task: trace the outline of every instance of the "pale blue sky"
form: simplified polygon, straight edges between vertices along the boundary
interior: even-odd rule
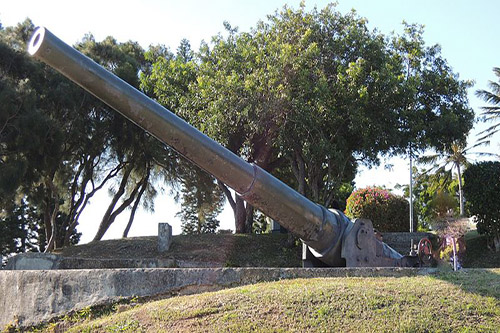
[[[85,33],[92,32],[98,41],[109,35],[121,41],[132,40],[137,41],[144,47],[153,44],[164,44],[175,50],[182,38],[190,40],[193,48],[197,48],[201,40],[209,41],[212,36],[223,30],[222,22],[226,20],[246,32],[260,19],[286,4],[294,8],[299,6],[300,1],[257,0],[249,1],[222,0],[202,1],[187,0],[97,1],[93,0],[81,1],[0,0],[0,21],[4,27],[13,25],[29,17],[35,24],[44,26],[71,45],[82,38]],[[401,21],[425,25],[424,38],[428,45],[440,44],[444,55],[455,72],[459,73],[461,78],[475,81],[476,85],[469,92],[470,105],[478,114],[483,103],[474,96],[475,90],[487,88],[487,81],[495,79],[491,69],[500,65],[500,44],[497,39],[500,28],[500,2],[493,0],[421,0],[417,1],[389,0],[340,0],[337,8],[344,13],[355,8],[359,15],[367,18],[371,29],[376,28],[386,34],[393,31],[400,32],[402,28]],[[363,170],[357,179],[357,185],[385,185],[390,188],[397,183],[408,183],[408,164],[403,158],[389,161],[395,166],[392,172],[381,169]],[[177,209],[169,199],[167,203],[157,203],[157,213],[153,216],[141,213],[131,231],[131,235],[154,234],[159,220],[174,223],[174,232],[179,232],[180,228],[174,217]],[[97,220],[101,214],[99,205],[94,203],[81,224],[85,227],[83,240],[87,242],[95,231]],[[126,220],[123,216],[122,221],[112,228],[108,237],[119,236]],[[223,228],[232,227],[231,211],[227,211],[222,215]],[[306,1],[307,8],[323,8],[330,1]],[[477,125],[468,142],[473,145],[478,129],[484,129],[485,125]],[[498,153],[498,136],[488,150]],[[105,193],[93,202],[100,202],[108,200]]]

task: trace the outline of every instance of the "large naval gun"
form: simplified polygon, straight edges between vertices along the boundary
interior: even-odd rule
[[[378,239],[375,235],[371,221],[359,218],[353,222],[340,211],[327,209],[311,201],[256,165],[247,162],[210,138],[168,110],[72,47],[66,44],[44,27],[37,27],[28,44],[28,54],[49,65],[120,113],[164,143],[172,147],[182,155],[233,189],[246,201],[279,223],[303,241],[303,258],[305,266],[356,267],[389,267],[414,266],[415,260],[411,257],[403,256]]]

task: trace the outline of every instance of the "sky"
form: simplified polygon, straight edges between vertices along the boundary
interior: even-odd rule
[[[190,0],[123,0],[119,1],[109,0],[64,1],[54,0],[0,0],[0,22],[4,27],[15,25],[28,17],[37,25],[44,26],[68,44],[74,44],[88,33],[92,33],[97,41],[111,35],[120,42],[130,40],[137,41],[145,48],[152,44],[163,44],[175,50],[183,38],[188,39],[195,50],[202,40],[209,42],[211,37],[224,30],[222,22],[227,21],[234,27],[238,26],[240,31],[249,31],[256,23],[285,5],[295,8],[299,7],[300,1],[254,0],[249,1],[225,0],[198,1]],[[500,28],[500,1],[490,0],[421,0],[417,1],[391,0],[339,0],[337,6],[338,11],[346,13],[353,9],[361,16],[367,18],[369,29],[376,29],[385,34],[402,32],[402,22],[423,24],[425,28],[424,39],[428,46],[437,44],[441,46],[443,56],[461,79],[471,80],[476,83],[469,91],[469,103],[478,116],[485,103],[473,94],[477,89],[488,89],[487,82],[496,79],[492,71],[492,67],[500,67],[500,44],[497,39]],[[168,194],[167,190],[156,203],[154,215],[142,211],[138,214],[130,232],[129,236],[156,235],[158,222],[169,222],[173,227],[174,234],[180,233],[180,221],[174,214],[181,209]],[[382,160],[381,166],[370,170],[362,167],[356,179],[357,187],[376,185],[392,188],[397,184],[409,184],[409,162],[403,158],[394,158],[389,160]],[[100,219],[110,198],[104,191],[93,199],[81,218],[78,230],[83,233],[81,242],[89,242],[96,231]],[[112,226],[104,238],[119,238],[127,222],[127,214],[123,214]],[[219,217],[222,229],[234,229],[231,209],[226,209]],[[469,137],[469,145],[475,144],[478,132],[489,126],[478,122]],[[331,1],[305,1],[306,9],[323,8]],[[499,153],[499,133],[488,148],[478,150]],[[384,168],[385,165],[392,165],[391,169]]]

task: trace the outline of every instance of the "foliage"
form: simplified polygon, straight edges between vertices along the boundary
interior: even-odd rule
[[[492,268],[500,266],[500,252],[490,251],[487,250],[488,239],[486,235],[479,235],[476,229],[465,234],[466,247],[466,251],[463,263],[463,267],[478,268]]]
[[[181,196],[182,202],[181,211],[175,215],[180,217],[182,224],[181,226],[183,234],[215,233],[220,224],[216,217],[222,212],[224,201],[224,195],[211,176],[203,171],[199,170],[193,166],[187,166],[183,169]]]
[[[6,122],[1,125],[0,178],[0,202],[3,208],[11,213],[15,211],[14,207],[29,206],[29,210],[38,212],[37,216],[31,215],[44,235],[38,233],[38,248],[42,250],[69,244],[75,232],[76,222],[80,212],[86,204],[86,186],[97,167],[96,161],[100,159],[108,138],[103,131],[100,123],[93,120],[101,114],[102,105],[50,69],[26,56],[24,46],[34,27],[31,21],[27,20],[15,27],[10,27],[0,31],[0,56],[6,61],[1,61],[2,81],[6,88],[2,93],[2,116],[6,114]]]
[[[500,130],[500,124],[499,120],[500,116],[500,68],[494,66],[493,71],[499,81],[499,82],[490,81],[488,85],[490,91],[484,90],[480,90],[476,91],[476,95],[481,98],[486,102],[493,105],[482,107],[483,111],[482,115],[484,121],[489,122],[497,122],[485,130],[479,133],[479,135],[484,135],[478,139],[481,141],[486,140],[492,136]]]
[[[14,253],[17,253],[38,250],[38,244],[39,226],[33,222],[37,219],[32,216],[37,214],[24,202],[22,200],[19,205],[15,205],[7,210],[8,209],[3,209],[0,214],[0,254],[2,258],[1,267],[5,264],[8,256]]]
[[[445,262],[449,262],[450,260],[453,256],[454,251],[453,246],[452,244],[448,244],[439,254],[439,258]],[[461,250],[458,242],[456,242],[455,245],[455,252],[457,253]]]
[[[425,164],[434,164],[427,172],[433,171],[436,174],[448,178],[450,178],[445,181],[450,182],[453,176],[452,172],[455,167],[456,173],[455,178],[458,186],[457,193],[458,191],[459,212],[460,216],[465,216],[465,211],[464,206],[465,202],[463,194],[463,174],[462,170],[466,169],[470,164],[468,160],[472,149],[487,144],[486,142],[480,142],[470,147],[466,147],[465,143],[457,142],[453,142],[442,151],[435,154],[423,156],[419,158],[419,161]],[[475,152],[474,154],[481,156],[497,156],[495,154],[484,152]],[[450,168],[450,172],[446,171]]]
[[[464,192],[467,199],[468,211],[473,216],[474,220],[477,224],[477,229],[480,234],[484,234],[488,236],[492,244],[492,246],[496,251],[500,251],[500,200],[498,200],[498,193],[500,193],[500,162],[481,162],[470,166],[464,173],[465,184],[464,188]]]
[[[451,194],[458,193],[458,180],[453,178],[450,170],[441,169],[435,172],[430,172],[427,170],[420,170],[414,167],[413,171],[414,177],[413,196],[414,194],[414,211],[418,218],[418,229],[425,231],[430,230],[433,222],[436,216],[436,208],[443,206],[437,203],[442,200],[446,201],[446,210],[453,209],[453,215],[459,215],[458,207],[459,207],[457,196]],[[405,197],[409,198],[409,188],[406,184],[403,188]],[[437,196],[444,196],[436,201],[435,200]]]
[[[461,80],[448,64],[441,54],[441,49],[439,45],[426,46],[423,37],[424,31],[423,26],[403,22],[405,33],[400,36],[392,36],[391,47],[391,52],[397,64],[403,67],[398,67],[397,78],[400,83],[398,96],[401,109],[399,111],[399,129],[402,133],[398,135],[402,140],[398,148],[402,152],[408,152],[412,154],[416,151],[423,151],[430,148],[434,148],[439,152],[445,151],[454,143],[464,143],[469,130],[473,127],[474,113],[468,104],[467,91],[472,85],[471,81]]]
[[[449,216],[453,216],[454,209],[456,208],[456,199],[446,192],[438,191],[434,196],[430,203],[431,214],[434,219],[444,219]]]
[[[271,224],[271,219],[265,215],[261,212],[257,210],[255,213],[255,216],[253,226],[253,233],[258,234],[263,234],[268,233],[270,232]]]
[[[328,207],[335,201],[341,201],[341,184],[353,182],[358,163],[377,164],[379,154],[395,154],[407,151],[410,141],[416,150],[434,147],[439,150],[454,140],[462,140],[472,126],[473,112],[468,106],[466,90],[470,83],[458,79],[441,55],[439,46],[425,47],[422,28],[407,25],[404,35],[389,38],[367,28],[366,20],[353,12],[343,15],[332,4],[320,11],[315,9],[308,13],[302,4],[297,11],[286,6],[247,32],[240,32],[225,22],[226,33],[213,37],[210,44],[203,43],[198,53],[181,59],[164,56],[157,58],[143,80],[146,90],[161,102],[235,153],[277,175],[307,197]],[[234,211],[237,232],[251,231],[247,221],[251,209],[225,189],[225,193]]]
[[[371,220],[375,229],[381,232],[402,232],[408,230],[409,203],[403,197],[395,195],[384,189],[368,187],[354,191],[347,200],[346,215],[351,218],[365,218]]]
[[[176,165],[177,155],[128,121],[48,67],[26,56],[25,45],[34,28],[30,20],[0,31],[0,88],[1,113],[0,120],[0,201],[2,209],[9,213],[16,212],[15,207],[28,206],[30,211],[36,211],[38,215],[30,215],[31,222],[37,225],[39,250],[49,250],[68,245],[77,240],[76,230],[80,215],[96,192],[104,188],[111,189],[112,199],[95,238],[100,239],[114,219],[128,207],[132,206],[130,219],[124,234],[127,234],[140,200],[146,208],[153,209],[152,200],[157,192],[152,183],[161,179],[166,182],[173,182],[175,178],[170,172]],[[140,70],[146,67],[143,50],[135,42],[117,43],[111,36],[100,42],[96,42],[92,35],[87,35],[76,47],[89,56],[133,85],[138,87]]]

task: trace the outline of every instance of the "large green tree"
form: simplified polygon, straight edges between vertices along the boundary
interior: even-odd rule
[[[464,173],[465,182],[464,191],[468,199],[468,208],[477,225],[478,232],[487,236],[492,249],[496,251],[500,251],[500,200],[498,200],[498,194],[500,191],[500,162],[493,162],[483,162],[471,165]]]
[[[189,104],[190,94],[189,87],[196,79],[197,64],[194,60],[194,54],[188,41],[184,38],[174,54],[162,46],[151,47],[146,53],[146,58],[151,65],[141,75],[141,88],[148,94],[155,97],[170,110],[175,110],[180,116],[185,115],[185,108]],[[221,212],[223,203],[223,194],[218,188],[214,178],[187,160],[179,159],[179,167],[176,172],[179,179],[180,190],[177,196],[180,200],[181,211],[176,214],[182,221],[182,233],[213,233],[220,224],[216,217]]]
[[[10,87],[3,91],[11,92],[4,96],[10,103],[3,104],[2,115],[7,114],[5,126],[2,126],[1,143],[2,148],[1,165],[8,171],[1,176],[11,176],[10,180],[2,179],[8,183],[2,182],[2,209],[8,212],[19,211],[21,199],[35,211],[40,212],[40,231],[45,233],[43,241],[38,244],[41,250],[49,250],[69,243],[76,226],[76,221],[87,200],[89,176],[98,168],[96,162],[102,158],[108,137],[97,120],[104,106],[44,65],[27,58],[25,51],[26,42],[34,28],[32,22],[28,20],[14,27],[7,28],[1,32],[1,56],[5,61],[1,62],[3,76]]]
[[[68,245],[75,240],[74,236],[80,215],[96,192],[107,188],[111,190],[112,196],[108,209],[103,217],[95,238],[100,239],[119,214],[131,206],[131,214],[124,235],[127,235],[140,202],[147,208],[153,209],[153,199],[158,190],[152,185],[175,179],[170,172],[177,164],[177,155],[153,138],[51,69],[26,56],[25,45],[34,28],[33,24],[28,20],[15,27],[10,27],[0,31],[0,72],[1,99],[0,128],[0,200],[2,212],[0,217],[15,221],[14,213],[23,211],[25,205],[34,213],[29,216],[38,226],[38,249],[49,251],[54,248]],[[144,56],[144,50],[135,42],[118,43],[112,37],[98,43],[89,34],[76,47],[133,85],[139,87],[139,72],[148,68]]]
[[[210,44],[203,44],[193,60],[183,67],[164,60],[156,62],[148,79],[155,97],[168,106],[169,97],[181,90],[168,91],[177,77],[182,77],[183,87],[188,87],[175,111],[209,135],[246,160],[280,176],[304,195],[327,206],[335,200],[342,184],[352,181],[359,163],[376,164],[380,154],[395,154],[407,152],[410,145],[417,150],[433,147],[440,151],[447,143],[463,139],[472,125],[473,113],[467,103],[466,90],[470,83],[458,79],[442,57],[438,46],[426,47],[423,41],[423,30],[407,24],[404,34],[389,38],[367,28],[366,21],[352,12],[343,16],[331,5],[324,9],[307,12],[303,6],[296,10],[286,7],[260,22],[249,32],[240,32],[225,22],[226,33],[214,36]],[[220,184],[234,210],[237,232],[250,232],[252,208]]]
[[[124,238],[128,235],[141,199],[144,207],[154,211],[154,198],[158,192],[155,186],[160,184],[173,183],[178,179],[173,171],[177,166],[177,155],[169,148],[148,134],[131,122],[113,111],[106,113],[107,128],[110,138],[107,154],[112,157],[107,166],[119,170],[110,187],[111,199],[98,228],[93,240],[100,240],[119,215],[123,213],[127,208],[131,209],[127,225],[123,233]],[[77,46],[81,51],[112,72],[136,88],[140,87],[140,73],[149,71],[151,64],[142,48],[135,42],[129,41],[124,43],[120,43],[110,36],[98,43],[92,35],[87,35]],[[161,48],[152,48],[150,54],[162,52]]]

